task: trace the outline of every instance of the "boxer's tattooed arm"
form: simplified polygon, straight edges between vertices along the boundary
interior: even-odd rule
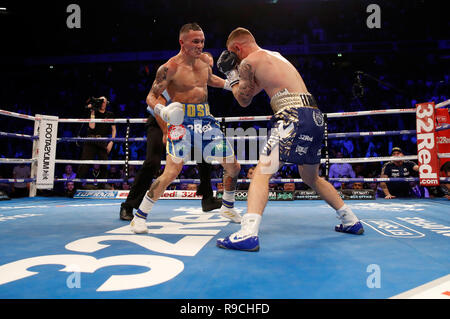
[[[251,103],[252,99],[255,94],[256,87],[255,76],[255,72],[254,67],[244,60],[239,67],[239,74],[240,80],[236,97],[239,102],[242,106],[247,106]]]
[[[162,65],[158,70],[156,74],[156,76],[151,89],[151,93],[152,93],[157,97],[162,94],[162,93],[167,86],[167,77],[168,67],[164,65]]]

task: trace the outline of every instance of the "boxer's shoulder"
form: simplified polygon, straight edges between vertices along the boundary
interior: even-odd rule
[[[258,62],[262,60],[266,60],[270,58],[271,55],[269,54],[267,50],[259,49],[261,50],[257,50],[249,54],[245,59],[246,60],[253,62]]]
[[[211,53],[207,52],[203,52],[200,57],[200,60],[208,65],[212,67],[214,62]]]
[[[164,65],[165,66],[170,70],[176,70],[180,64],[181,63],[177,57],[175,56],[168,60]]]
[[[239,67],[242,68],[247,69],[251,69],[254,71],[259,65],[264,63],[268,59],[267,58],[264,52],[261,52],[261,50],[250,53],[245,59],[244,58],[241,62]]]

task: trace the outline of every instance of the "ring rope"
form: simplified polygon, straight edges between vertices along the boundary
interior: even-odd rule
[[[387,156],[385,157],[373,157],[351,158],[333,158],[329,159],[329,163],[358,163],[386,161],[399,160],[399,157],[391,156]],[[55,164],[89,164],[120,165],[126,162],[123,160],[106,160],[108,161],[100,160],[79,160],[59,159],[55,159]],[[238,160],[239,163],[245,165],[255,165],[259,162],[256,160]],[[417,155],[409,155],[401,157],[401,160],[417,160]],[[133,161],[129,161],[129,165],[142,165],[145,160],[135,160]],[[186,161],[183,165],[195,165],[198,163],[195,161]],[[211,164],[216,165],[221,164],[216,161],[212,161]],[[321,159],[321,163],[325,163],[327,159]],[[161,161],[161,165],[165,165],[167,163],[165,161]],[[0,163],[2,160],[0,158]]]
[[[450,105],[450,99],[448,99],[435,105],[435,108],[440,108]]]
[[[0,158],[0,163],[9,164],[26,163],[33,163],[38,160],[36,159],[30,159],[12,158]]]
[[[3,115],[18,118],[29,120],[31,120],[35,121],[37,117],[24,114],[14,112],[3,110],[0,109],[0,115]]]
[[[349,183],[356,182],[362,182],[366,183],[375,182],[416,182],[420,181],[419,177],[398,177],[394,178],[329,178],[329,182],[345,182]],[[72,179],[60,178],[55,178],[54,182],[71,182],[94,183],[115,183],[126,182],[126,179],[84,179],[76,178]],[[304,183],[301,178],[280,178],[268,180],[271,183]],[[0,183],[27,183],[36,181],[36,178],[28,178],[24,179],[0,179]],[[184,183],[194,183],[199,184],[201,179],[176,179],[171,183],[175,184]],[[238,179],[237,183],[250,183],[252,179]],[[211,180],[212,183],[222,183],[224,179],[216,178]],[[450,182],[450,177],[440,177],[440,182]],[[133,182],[135,178],[129,178],[128,181]]]
[[[407,135],[412,135],[418,132],[415,130],[400,130],[396,131],[380,131],[358,132],[327,133],[327,138],[329,139],[351,137],[380,136]],[[61,137],[57,138],[57,142],[103,142],[107,141],[120,142],[147,142],[147,137],[124,138],[96,137]],[[0,137],[8,137],[29,140],[36,140],[40,137],[23,134],[3,132],[0,132]],[[249,140],[266,139],[266,136],[227,136],[226,138],[230,140]],[[441,131],[450,129],[450,124],[446,123],[436,128],[436,131]]]
[[[400,157],[390,156],[384,157],[373,157],[351,158],[335,158],[329,159],[329,163],[362,163],[371,162],[398,161]],[[120,165],[125,164],[125,160],[81,160],[59,159],[55,159],[55,164],[92,164],[115,165]],[[0,163],[33,163],[37,159],[29,159],[7,158],[0,158]],[[245,165],[255,165],[259,162],[256,160],[238,160],[239,163]],[[130,165],[142,165],[144,162],[144,160],[131,160],[127,162]],[[399,160],[417,160],[417,155],[408,155],[403,157]],[[450,153],[439,153],[438,156],[440,158],[450,158]],[[183,165],[195,165],[198,163],[195,161],[186,161]],[[216,165],[221,164],[213,160],[211,164]],[[327,159],[321,159],[321,163],[325,163]],[[165,161],[161,161],[161,165],[165,165],[167,163]],[[291,163],[285,163],[288,165]]]
[[[363,111],[347,112],[327,113],[328,118],[350,117],[370,115],[387,114],[410,113],[416,113],[416,108],[406,108],[404,109],[393,109],[375,110]],[[106,122],[111,123],[127,123],[128,120],[131,123],[146,123],[148,118],[120,119],[77,119],[67,118],[65,119],[61,118],[57,120],[62,123],[84,123],[88,122],[97,123],[102,123]],[[217,121],[233,122],[270,120],[272,115],[266,116],[255,116],[233,117],[217,117]],[[38,120],[41,118],[19,113],[3,110],[0,109],[0,115],[10,116],[30,120]],[[441,108],[450,105],[450,99],[448,99],[435,105],[435,108]]]
[[[36,140],[40,138],[37,136],[33,136],[25,134],[14,133],[4,132],[0,132],[0,137],[8,137],[21,139],[30,140]]]
[[[98,138],[92,137],[62,137],[57,139],[58,142],[79,142],[83,141],[88,142],[103,142],[107,141],[122,142],[144,142],[148,139],[146,137],[128,138],[119,138],[99,137]]]

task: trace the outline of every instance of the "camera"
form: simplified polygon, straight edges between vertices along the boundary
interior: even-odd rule
[[[100,97],[98,98],[94,97],[90,97],[86,102],[85,108],[88,109],[98,110],[102,105],[105,99],[106,98]],[[107,101],[107,106],[109,103],[109,101]],[[90,105],[92,106],[89,106]]]

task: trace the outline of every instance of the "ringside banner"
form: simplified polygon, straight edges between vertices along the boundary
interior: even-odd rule
[[[424,103],[416,104],[416,118],[417,140],[417,149],[419,170],[420,186],[436,186],[440,184],[439,177],[439,164],[437,155],[436,136],[435,107],[434,102]]]
[[[128,190],[77,190],[73,198],[79,198],[102,199],[127,199],[129,192]],[[166,190],[160,199],[202,199],[202,196],[196,194],[196,191],[192,190]]]
[[[39,189],[53,189],[54,183],[54,177],[55,161],[58,127],[58,117],[54,116],[39,115],[39,119],[36,120],[40,122],[38,132],[39,139],[38,144],[37,165],[36,188]]]

